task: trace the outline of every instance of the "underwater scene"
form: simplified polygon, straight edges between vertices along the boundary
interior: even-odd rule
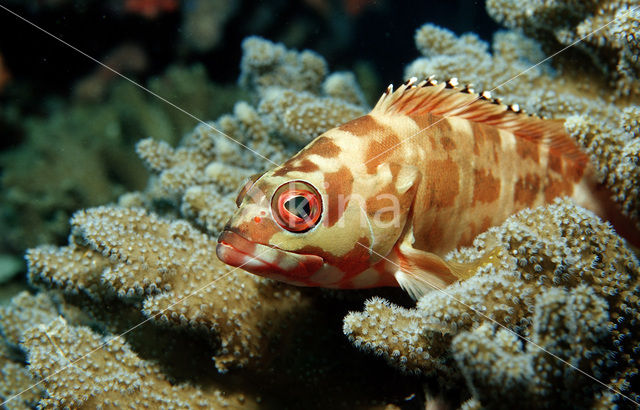
[[[640,406],[640,0],[397,0],[0,0],[0,408],[7,409],[583,409],[632,409]]]

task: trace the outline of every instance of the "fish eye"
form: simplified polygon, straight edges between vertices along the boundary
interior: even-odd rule
[[[264,173],[259,173],[261,174],[256,174],[249,177],[247,181],[244,185],[243,187],[238,194],[235,201],[235,202],[238,208],[241,204],[246,194],[249,190],[255,183]]]
[[[311,229],[317,225],[320,220],[322,212],[322,200],[320,195],[313,185],[303,181],[290,181],[280,186],[275,192],[271,201],[271,208],[274,219],[281,227],[291,232],[302,233]]]

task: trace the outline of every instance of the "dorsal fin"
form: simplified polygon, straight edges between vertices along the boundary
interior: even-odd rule
[[[414,76],[395,91],[390,85],[372,110],[373,114],[387,115],[400,114],[412,117],[418,117],[429,113],[445,117],[456,117],[479,123],[488,124],[512,133],[516,136],[533,142],[547,145],[549,149],[558,153],[580,165],[587,165],[589,158],[570,137],[564,127],[564,120],[551,120],[525,114],[517,105],[505,105],[496,99],[492,99],[490,93],[486,91],[476,94],[469,85],[459,89],[455,78],[440,84],[431,77],[418,83]]]

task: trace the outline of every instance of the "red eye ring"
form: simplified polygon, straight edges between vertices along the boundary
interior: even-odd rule
[[[271,201],[271,208],[274,219],[281,227],[291,232],[301,233],[309,230],[316,226],[321,218],[322,210],[322,200],[320,195],[316,189],[310,184],[304,181],[290,181],[280,186],[275,192]]]

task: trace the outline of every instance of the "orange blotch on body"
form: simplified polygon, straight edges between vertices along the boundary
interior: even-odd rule
[[[343,165],[338,171],[331,173],[326,173],[324,176],[325,187],[327,190],[328,201],[327,208],[327,217],[324,222],[326,226],[331,227],[339,220],[343,213],[349,202],[353,184],[353,175],[348,167]]]
[[[271,238],[277,233],[282,231],[282,228],[277,225],[271,218],[265,218],[260,220],[260,225],[257,225],[253,222],[258,222],[253,218],[249,221],[243,222],[235,227],[230,227],[229,229],[234,232],[253,242],[264,244],[270,244]]]
[[[386,223],[392,221],[400,210],[395,208],[394,204],[398,204],[400,208],[404,207],[399,202],[401,198],[397,191],[393,182],[391,182],[366,200],[366,212],[371,217],[376,217],[381,222]],[[397,202],[393,202],[391,198],[395,198]]]
[[[394,151],[401,142],[400,138],[396,134],[391,133],[384,136],[381,140],[373,139],[368,144],[365,158],[365,162],[367,170],[367,173],[372,174],[376,173],[377,167],[388,159],[392,155]]]
[[[425,203],[425,206],[439,208],[452,207],[459,192],[460,173],[459,167],[451,158],[444,160],[430,160],[425,168],[425,182],[427,191],[430,198],[429,203]]]
[[[516,136],[515,139],[515,144],[516,152],[521,159],[525,160],[529,158],[538,164],[539,161],[539,144],[528,140],[524,138]]]
[[[574,185],[566,179],[562,178],[550,178],[544,188],[544,194],[546,203],[550,203],[557,197],[564,196],[568,196],[572,194]]]
[[[373,133],[380,133],[384,132],[386,127],[382,126],[370,115],[366,115],[348,122],[339,127],[338,129],[352,134],[359,137],[365,137],[370,135]]]
[[[576,163],[570,160],[565,161],[564,170],[564,174],[567,180],[574,183],[580,181],[580,180],[584,174],[586,166],[582,164]]]
[[[343,255],[337,256],[327,251],[320,247],[314,246],[306,246],[295,252],[301,254],[310,254],[319,256],[323,258],[324,262],[339,269],[346,274],[342,281],[350,280],[354,276],[360,273],[370,267],[370,255],[369,251],[370,243],[368,237],[362,237],[358,239],[358,243],[354,243],[353,248]]]
[[[490,170],[486,169],[476,169],[474,172],[474,177],[473,200],[472,205],[474,205],[478,202],[490,203],[495,201],[499,198],[501,185],[499,179],[495,178]]]
[[[305,173],[306,172],[313,172],[319,170],[318,165],[306,158],[301,159],[299,158],[293,158],[284,163],[281,168],[275,171],[273,175],[276,176],[286,176],[290,172],[296,171]]]
[[[549,152],[548,161],[548,167],[553,171],[557,173],[562,174],[563,170],[563,164],[562,157],[556,153],[552,151]]]
[[[474,142],[473,151],[475,155],[480,155],[480,150],[485,144],[489,144],[492,146],[494,154],[494,159],[497,163],[498,159],[497,151],[501,145],[501,138],[499,132],[495,127],[470,121]]]
[[[526,207],[530,207],[536,199],[540,191],[540,176],[533,174],[528,174],[518,179],[514,187],[514,203],[522,204]]]
[[[456,145],[452,139],[446,136],[440,137],[440,141],[445,151],[450,151],[455,149]]]

